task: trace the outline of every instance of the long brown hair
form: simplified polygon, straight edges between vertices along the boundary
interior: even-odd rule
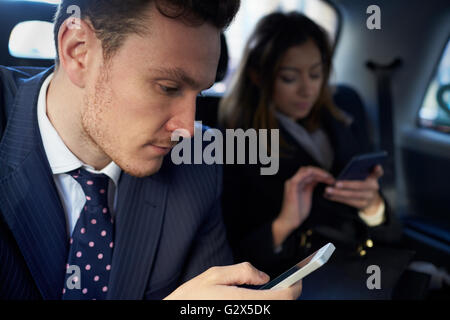
[[[335,106],[332,100],[328,82],[332,66],[332,49],[326,32],[309,18],[298,12],[284,13],[277,12],[268,15],[261,19],[247,42],[242,60],[234,77],[230,90],[221,101],[219,108],[219,124],[224,128],[236,128],[275,129],[279,127],[274,112],[274,107],[272,103],[274,83],[281,58],[288,49],[312,40],[320,51],[323,68],[323,81],[321,90],[318,98],[314,105],[310,114],[301,124],[309,131],[313,131],[319,127],[321,110],[326,107],[335,118],[344,121],[342,114]]]

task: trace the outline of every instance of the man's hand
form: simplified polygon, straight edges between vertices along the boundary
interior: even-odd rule
[[[167,300],[292,300],[296,299],[300,296],[302,288],[301,280],[287,289],[268,290],[255,290],[237,287],[237,285],[249,284],[250,285],[261,285],[269,281],[269,276],[253,267],[249,262],[221,267],[213,267],[194,278],[186,282],[164,299]]]
[[[300,226],[303,221],[308,217],[311,209],[312,201],[312,196],[314,189],[318,183],[324,183],[332,185],[334,182],[334,178],[327,172],[322,169],[315,167],[310,166],[306,167],[301,167],[293,177],[285,182],[283,203],[281,211],[277,218],[274,221],[272,225],[274,247],[280,245],[291,232]]]
[[[379,193],[379,187],[378,180],[383,174],[383,170],[381,166],[377,165],[369,177],[363,181],[338,181],[334,187],[327,187],[324,196],[329,200],[339,202],[356,208],[361,211],[365,212],[368,215],[375,212],[378,207],[381,203],[382,199]]]

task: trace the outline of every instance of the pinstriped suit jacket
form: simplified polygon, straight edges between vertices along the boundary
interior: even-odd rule
[[[160,171],[148,178],[137,178],[123,173],[120,180],[116,216],[116,234],[108,299],[162,299],[182,283],[214,265],[224,265],[232,263],[231,252],[227,243],[220,210],[221,178],[221,167],[213,165],[174,165],[167,156]],[[37,99],[43,80],[52,70],[0,67],[0,299],[60,299],[65,275],[65,268],[69,247],[65,216],[42,144],[37,121]]]

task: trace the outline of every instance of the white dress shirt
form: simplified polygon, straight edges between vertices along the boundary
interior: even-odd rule
[[[54,74],[50,74],[45,80],[40,90],[37,108],[39,129],[45,151],[53,176],[66,216],[67,226],[70,236],[75,228],[76,223],[85,204],[86,198],[83,190],[79,183],[67,173],[76,169],[82,168],[92,173],[102,173],[108,176],[110,179],[108,190],[108,202],[111,215],[113,215],[116,207],[118,181],[122,170],[113,161],[100,171],[96,171],[92,166],[85,164],[72,153],[67,146],[66,146],[47,116],[47,106],[46,102],[47,90]]]

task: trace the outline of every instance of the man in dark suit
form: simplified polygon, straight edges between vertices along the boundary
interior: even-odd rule
[[[268,277],[247,263],[227,266],[232,262],[220,213],[221,169],[214,165],[174,165],[167,156],[174,144],[170,137],[176,129],[187,130],[192,136],[194,129],[195,100],[200,91],[213,84],[220,51],[220,31],[231,21],[239,6],[238,0],[208,1],[81,1],[62,1],[56,17],[55,36],[58,55],[55,67],[48,70],[0,68],[0,299],[195,299],[296,298],[301,292],[301,283],[279,291],[243,289],[234,285],[266,283]],[[69,16],[73,4],[78,7],[81,17]]]

